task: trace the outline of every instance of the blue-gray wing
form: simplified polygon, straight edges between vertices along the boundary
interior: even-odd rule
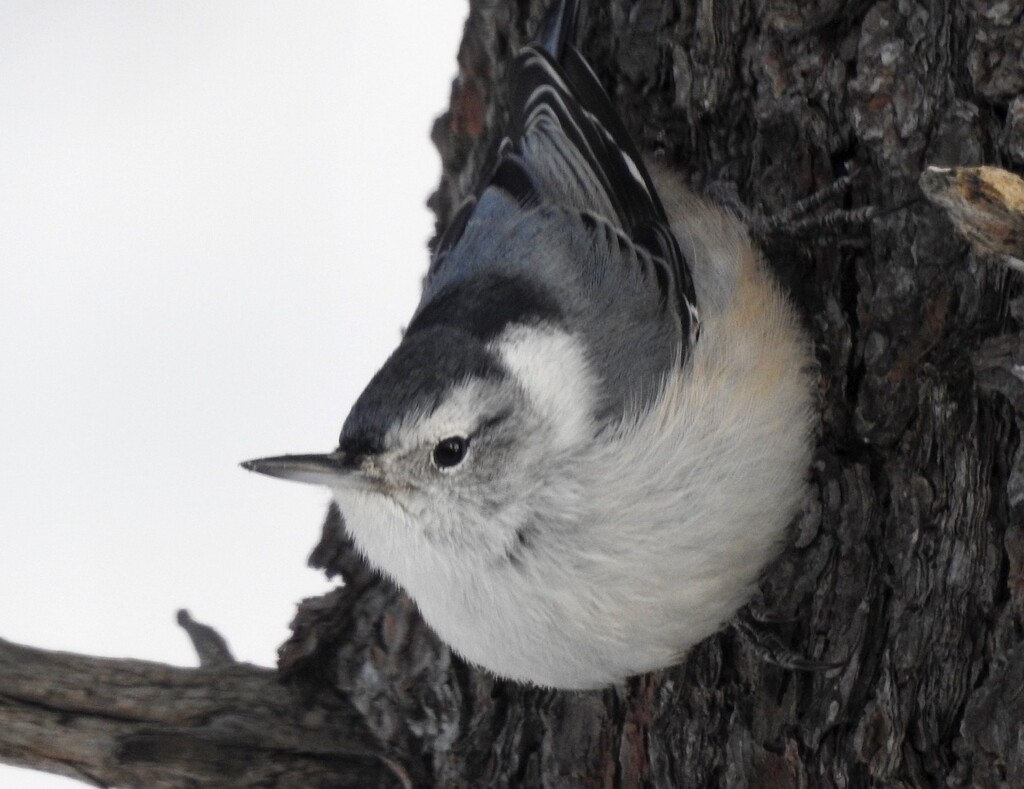
[[[697,337],[699,322],[690,269],[678,246],[648,172],[595,74],[573,44],[579,5],[572,0],[561,0],[550,10],[535,40],[518,55],[511,69],[509,121],[492,169],[437,243],[423,299],[413,323],[441,297],[450,302],[452,288],[491,287],[501,290],[512,280],[520,298],[502,300],[527,316],[538,307],[532,297],[522,297],[523,283],[552,298],[574,330],[584,333],[599,367],[620,380],[612,382],[624,401],[645,402],[668,370],[684,361]]]

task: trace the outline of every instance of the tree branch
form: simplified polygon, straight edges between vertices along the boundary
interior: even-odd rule
[[[97,786],[144,786],[156,789],[203,786],[244,787],[410,787],[411,781],[367,730],[361,715],[340,695],[314,699],[304,698],[278,681],[275,671],[244,664],[191,669],[135,660],[96,658],[30,648],[0,640],[0,761],[69,776]]]

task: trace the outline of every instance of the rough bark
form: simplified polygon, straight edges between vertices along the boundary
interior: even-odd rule
[[[168,726],[189,742],[216,727],[204,715],[158,717],[191,693],[206,693],[220,716],[274,722],[282,765],[298,751],[307,764],[359,759],[383,781],[395,779],[386,757],[416,784],[452,786],[1013,786],[1024,779],[1024,471],[1018,447],[1024,404],[1021,277],[968,249],[939,210],[919,200],[918,177],[928,164],[995,164],[1020,172],[1024,159],[1024,6],[1006,2],[861,2],[608,0],[588,4],[582,44],[642,147],[696,186],[745,206],[755,224],[831,184],[850,167],[857,177],[830,207],[878,209],[877,218],[840,235],[789,222],[803,233],[764,233],[765,254],[804,312],[819,362],[820,436],[808,499],[788,549],[768,570],[749,612],[773,638],[750,638],[750,627],[729,627],[696,647],[682,664],[600,693],[561,693],[498,681],[456,659],[423,624],[408,598],[362,565],[332,511],[312,561],[346,580],[344,588],[303,604],[281,653],[280,684],[255,669],[233,666],[192,671],[148,666],[151,676],[189,677],[137,697],[130,716],[80,701],[70,678],[63,696],[29,696],[25,714],[39,712],[37,740],[11,741],[9,677],[0,677],[0,759],[54,769],[43,743],[83,717],[96,726]],[[433,131],[446,170],[432,203],[442,227],[481,171],[504,107],[504,70],[540,14],[542,2],[472,0],[451,105]],[[137,782],[138,772],[111,772],[101,780],[122,785],[184,785],[249,786],[328,785],[298,782],[283,768],[265,777],[187,772],[224,753],[149,747],[140,751],[159,764],[166,783]],[[808,660],[842,664],[833,670],[793,670],[766,659],[765,642]],[[234,695],[218,697],[227,676],[247,678]],[[358,750],[328,751],[331,742],[364,743]],[[99,738],[114,762],[127,752]]]
[[[268,786],[297,789],[309,787],[404,787],[413,783],[398,763],[391,761],[350,702],[329,690],[302,694],[281,684],[275,671],[244,664],[224,664],[211,668],[187,669],[140,661],[97,658],[26,648],[0,640],[0,761],[54,772],[95,785],[173,789],[189,787]]]

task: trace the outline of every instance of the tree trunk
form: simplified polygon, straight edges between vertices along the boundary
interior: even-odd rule
[[[586,6],[582,45],[641,146],[693,184],[747,212],[772,267],[791,290],[813,336],[819,368],[820,435],[808,499],[787,551],[770,567],[744,619],[694,648],[683,664],[601,692],[554,692],[498,681],[454,657],[423,623],[410,600],[361,564],[333,511],[311,561],[346,580],[344,588],[301,605],[276,676],[237,664],[189,670],[60,656],[0,644],[0,759],[108,784],[143,786],[584,786],[605,787],[1008,786],[1024,784],[1024,466],[1017,448],[1024,407],[1024,302],[1020,276],[968,248],[939,210],[920,200],[918,179],[925,166],[987,163],[1021,171],[1024,160],[1024,6],[1010,2],[787,0],[610,0]],[[506,66],[539,18],[542,2],[472,0],[450,110],[434,126],[445,174],[432,202],[441,228],[478,177],[503,113]],[[853,183],[820,208],[875,209],[875,219],[835,231],[834,221],[770,222],[802,198],[824,189],[852,167]]]

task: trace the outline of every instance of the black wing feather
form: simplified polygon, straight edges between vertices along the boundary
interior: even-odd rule
[[[510,78],[510,114],[507,132],[498,150],[497,164],[475,194],[495,186],[509,194],[524,208],[548,198],[581,211],[591,211],[620,226],[630,240],[653,257],[661,296],[677,317],[681,332],[683,357],[697,337],[699,325],[695,293],[689,266],[668,224],[666,212],[641,157],[593,70],[572,43],[576,36],[580,4],[575,0],[557,0],[547,13],[532,44],[524,48],[512,64]],[[438,245],[431,271],[435,271],[463,232],[473,207],[462,209]]]

